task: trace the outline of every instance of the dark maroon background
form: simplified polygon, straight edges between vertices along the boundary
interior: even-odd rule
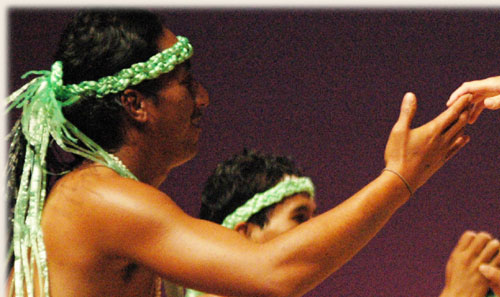
[[[500,10],[489,9],[465,10],[381,9],[325,9],[155,9],[162,16],[167,27],[177,34],[188,36],[195,48],[193,60],[194,73],[210,92],[211,104],[206,113],[200,151],[195,159],[173,171],[162,188],[189,214],[197,215],[202,184],[218,162],[247,147],[293,156],[317,185],[317,200],[320,213],[338,204],[377,176],[384,165],[383,152],[389,132],[398,115],[400,102],[405,92],[413,91],[419,99],[419,109],[413,124],[421,125],[443,111],[448,95],[464,81],[500,74]],[[486,230],[499,237],[500,179],[498,160],[500,152],[499,117],[498,112],[485,112],[476,125],[466,128],[472,140],[456,157],[447,164],[403,206],[373,241],[347,264],[306,296],[438,296],[443,283],[446,260],[461,233],[467,229]],[[19,77],[28,70],[49,69],[60,32],[72,14],[71,10],[38,9],[34,10],[10,9],[9,14],[9,91],[23,85]]]

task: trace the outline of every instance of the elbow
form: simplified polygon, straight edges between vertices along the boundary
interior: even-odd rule
[[[290,283],[290,279],[286,277],[279,279],[271,277],[267,280],[265,285],[260,288],[260,292],[259,296],[268,297],[295,297],[302,296],[301,289],[296,287],[295,283]]]
[[[261,292],[261,296],[259,293],[259,296],[268,297],[292,297],[295,295],[292,295],[290,291],[285,288],[276,286],[266,285]]]
[[[281,277],[277,276],[282,273],[275,270],[269,271],[263,268],[260,273],[251,275],[241,276],[237,282],[240,285],[232,290],[228,290],[224,292],[218,292],[222,295],[248,297],[298,297],[297,291],[294,291],[294,284],[290,282],[290,279],[286,277]]]
[[[284,257],[282,249],[273,247],[271,253],[262,252],[258,253],[259,256],[254,257],[260,265],[258,270],[253,271],[253,276],[251,280],[252,287],[257,289],[251,297],[298,297],[302,296],[310,290],[313,283],[314,276],[311,272],[310,265],[298,265],[289,257]]]

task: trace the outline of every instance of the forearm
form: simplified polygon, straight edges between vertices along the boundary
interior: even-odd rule
[[[399,207],[403,205],[409,198],[409,193],[403,182],[396,176],[386,171],[354,195],[335,208],[284,234],[268,244],[268,252],[277,258],[275,270],[285,270],[271,275],[284,276],[277,280],[281,287],[290,289],[285,296],[300,296],[314,287],[329,275],[348,261],[368,243],[385,224]],[[270,259],[270,263],[276,260]]]

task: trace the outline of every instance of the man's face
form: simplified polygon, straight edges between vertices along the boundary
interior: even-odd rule
[[[164,154],[167,159],[175,166],[179,165],[192,158],[197,153],[199,136],[201,132],[200,122],[202,113],[201,108],[207,106],[209,102],[208,94],[201,84],[194,80],[190,72],[190,65],[188,61],[178,66],[170,73],[164,74],[158,78],[162,84],[162,88],[156,93],[157,101],[156,107],[151,114],[151,119],[152,137]],[[178,40],[173,33],[165,28],[165,33],[159,41],[159,46],[161,50],[171,47]]]
[[[267,224],[262,228],[253,224],[249,224],[247,234],[248,238],[256,242],[262,243],[268,241],[285,232],[312,218],[316,209],[316,204],[313,199],[311,199],[307,193],[299,193],[286,198],[281,202],[269,213]]]

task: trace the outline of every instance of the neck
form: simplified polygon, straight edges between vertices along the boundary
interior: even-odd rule
[[[123,163],[140,181],[158,188],[165,180],[172,169],[183,164],[192,158],[195,154],[190,147],[187,148],[181,144],[175,143],[170,143],[165,137],[159,138],[153,133],[149,133],[132,128],[127,130],[125,137],[124,144],[115,154]]]
[[[120,150],[113,155],[117,156],[123,163],[140,181],[155,187],[158,188],[167,177],[172,167],[169,162],[162,160],[149,153],[149,150],[141,149],[136,146],[130,146],[124,145]]]

